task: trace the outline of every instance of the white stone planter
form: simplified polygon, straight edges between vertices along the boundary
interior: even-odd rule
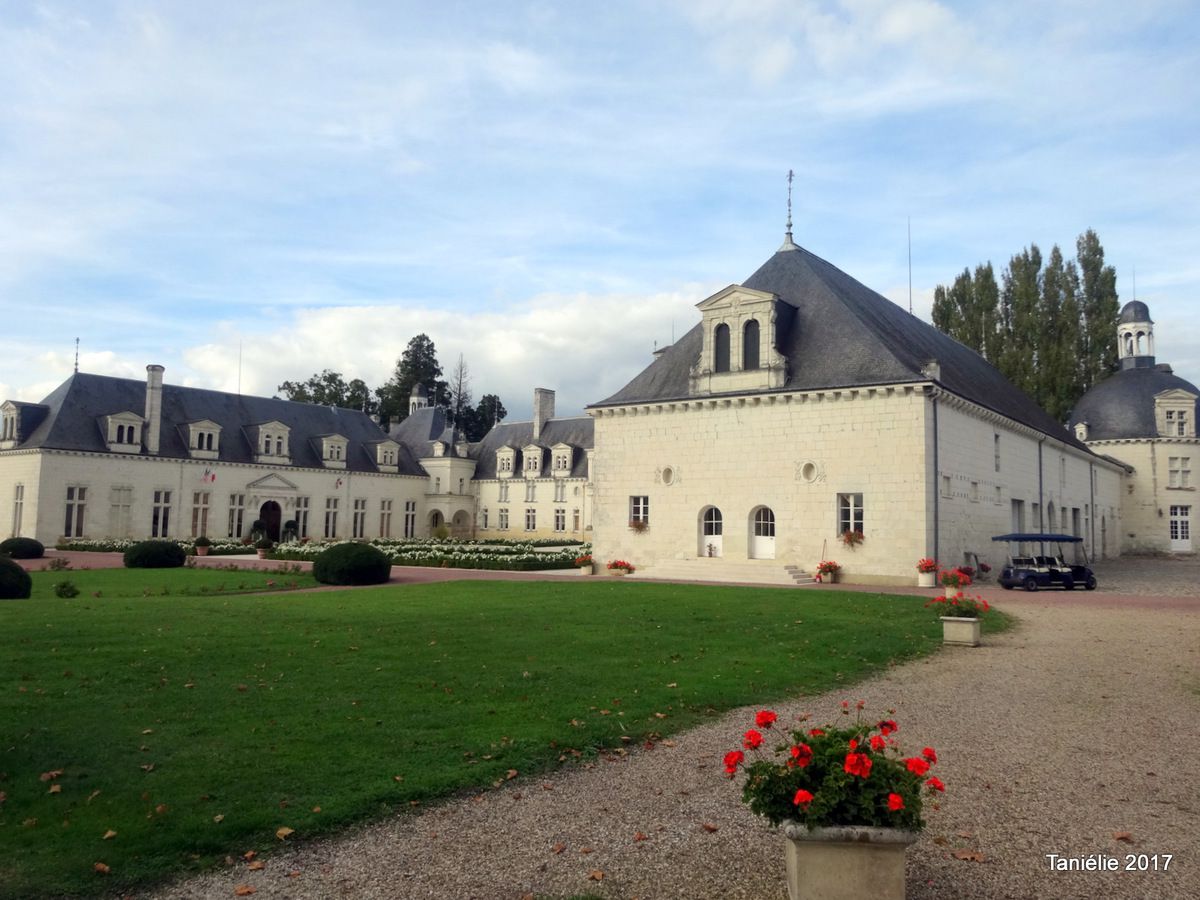
[[[793,821],[786,821],[779,827],[787,839],[786,856],[788,896],[792,900],[901,900],[905,897],[905,850],[918,839],[920,833],[898,829],[867,827],[835,827],[812,829]]]
[[[967,646],[975,647],[981,644],[981,622],[979,618],[972,618],[944,616],[940,618],[943,624],[943,643],[948,645]]]
[[[927,588],[936,587],[937,574],[935,570],[930,572],[918,572],[918,587]]]
[[[616,577],[622,577],[627,574],[627,570],[623,569],[606,569],[608,575]]]
[[[593,564],[587,564],[579,567],[579,571],[581,575],[585,576],[589,576],[593,574]]]

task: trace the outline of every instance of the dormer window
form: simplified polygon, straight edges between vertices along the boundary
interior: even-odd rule
[[[516,458],[516,453],[514,449],[510,447],[506,447],[497,451],[496,466],[498,477],[503,478],[507,478],[511,477],[514,471]]]
[[[702,346],[700,357],[690,372],[690,390],[695,395],[747,390],[762,390],[782,387],[786,380],[786,360],[776,348],[794,313],[793,309],[772,293],[733,285],[697,304],[702,316]]]
[[[552,458],[551,466],[553,475],[557,477],[569,476],[572,470],[573,456],[573,448],[569,445],[564,443],[560,443],[555,445],[551,448]]]
[[[348,439],[338,434],[319,436],[322,463],[327,468],[345,469],[348,455]]]
[[[1196,436],[1194,416],[1197,398],[1195,394],[1183,389],[1171,389],[1155,395],[1156,417],[1156,425],[1160,436],[1171,438],[1192,438]]]
[[[187,444],[191,457],[201,459],[217,459],[219,455],[221,426],[210,420],[201,420],[187,424]]]
[[[106,433],[106,442],[110,452],[119,453],[139,453],[141,449],[141,436],[144,419],[138,414],[131,412],[123,412],[105,416],[104,429]]]
[[[399,444],[391,440],[381,442],[375,445],[375,459],[377,467],[382,471],[398,472],[398,462]]]
[[[290,462],[290,428],[277,420],[251,427],[250,432],[257,450],[255,462],[276,464]]]
[[[0,426],[0,440],[5,441],[15,441],[17,432],[17,416],[15,410],[3,412],[2,423]]]
[[[524,473],[526,478],[535,478],[540,476],[543,468],[543,448],[534,445],[530,445],[523,448],[524,458]]]

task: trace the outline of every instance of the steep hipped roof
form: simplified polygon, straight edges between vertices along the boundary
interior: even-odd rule
[[[1195,385],[1173,374],[1167,364],[1151,368],[1133,368],[1120,370],[1093,387],[1078,401],[1071,417],[1072,424],[1087,423],[1087,440],[1145,439],[1158,437],[1155,397],[1166,390],[1182,390],[1200,397],[1200,392]],[[1193,407],[1192,422],[1200,412],[1200,408]]]
[[[560,419],[551,419],[543,424],[539,438],[533,441],[533,422],[501,423],[492,428],[478,444],[472,445],[471,456],[479,460],[475,473],[476,478],[496,478],[496,451],[504,447],[519,449],[535,443],[547,449],[561,443],[573,446],[571,477],[579,478],[587,476],[586,450],[594,447],[594,421],[589,417],[572,417]]]
[[[978,354],[924,322],[814,254],[787,242],[742,285],[777,296],[795,314],[780,318],[776,347],[787,361],[787,379],[781,391],[814,390],[929,381],[922,369],[935,359],[940,369],[935,380],[948,391],[1083,450],[1083,446],[1058,422]],[[621,390],[593,407],[689,398],[689,372],[701,354],[702,330],[698,324]]]
[[[256,424],[277,421],[290,428],[291,466],[324,468],[313,439],[320,435],[340,434],[350,440],[345,467],[350,471],[377,472],[373,445],[387,437],[368,415],[354,410],[164,384],[162,388],[162,416],[159,457],[190,459],[185,424],[208,419],[221,427],[219,462],[252,463],[256,452],[245,429]],[[145,408],[146,381],[76,373],[41,402],[49,412],[21,447],[106,453],[110,452],[96,417],[129,411],[141,415]],[[400,473],[423,475],[415,462],[401,458]]]

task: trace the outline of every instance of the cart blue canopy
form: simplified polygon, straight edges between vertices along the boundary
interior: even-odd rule
[[[1084,541],[1082,537],[1067,534],[1045,533],[1012,533],[993,537],[992,541],[1021,542],[1047,542],[1080,543]]]

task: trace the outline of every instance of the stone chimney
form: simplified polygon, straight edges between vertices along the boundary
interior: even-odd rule
[[[145,443],[145,449],[148,454],[155,455],[159,454],[159,447],[162,417],[162,395],[164,366],[151,364],[146,367],[147,379],[144,417],[146,430]]]
[[[533,441],[540,440],[541,432],[544,426],[554,417],[555,407],[555,392],[549,389],[541,388],[535,388],[533,402]]]

